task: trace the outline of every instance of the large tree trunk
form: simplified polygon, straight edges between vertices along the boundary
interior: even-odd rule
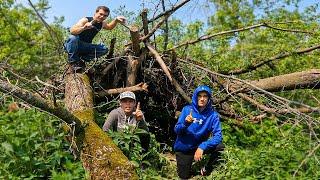
[[[289,90],[305,88],[311,89],[315,88],[316,89],[320,88],[320,70],[316,69],[300,72],[298,72],[272,77],[261,79],[254,81],[252,81],[249,83],[260,88],[271,92],[285,90]]]
[[[262,89],[271,92],[276,92],[284,90],[290,90],[307,88],[308,89],[319,89],[320,87],[320,70],[318,69],[314,69],[306,71],[292,73],[266,78],[253,81],[248,81],[251,85]],[[245,87],[249,88],[247,89],[252,89],[252,87],[244,84],[240,82],[237,82],[230,87],[235,91],[242,88],[246,91]]]
[[[65,103],[68,110],[81,120],[83,124],[85,124],[83,136],[77,137],[78,146],[81,152],[80,156],[83,163],[84,168],[89,172],[91,179],[138,179],[133,166],[127,158],[117,146],[113,143],[111,138],[106,135],[98,125],[94,122],[93,99],[93,94],[88,76],[84,74],[71,73],[66,75],[65,79],[66,83],[65,92]]]

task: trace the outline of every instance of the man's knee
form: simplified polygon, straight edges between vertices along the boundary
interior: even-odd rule
[[[221,143],[219,144],[215,147],[214,151],[220,151],[218,152],[223,151],[224,151],[225,147],[225,145]]]
[[[204,151],[204,154],[209,154],[217,152],[221,152],[224,151],[225,145],[221,143],[212,148],[208,149]]]
[[[71,42],[70,43],[74,42],[78,42],[79,40],[79,36],[71,35],[70,35],[67,40],[67,43]]]
[[[100,55],[101,56],[107,54],[108,50],[108,49],[105,45],[101,44],[98,46],[97,52],[98,51]]]
[[[65,42],[65,46],[73,44],[78,44],[79,40],[79,37],[78,36],[70,35],[66,41]]]

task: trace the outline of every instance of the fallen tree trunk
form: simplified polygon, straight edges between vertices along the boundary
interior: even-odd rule
[[[282,75],[263,79],[260,79],[255,81],[251,81],[250,84],[252,84],[265,90],[273,92],[276,91],[287,90],[302,89],[306,88],[311,89],[316,89],[320,88],[320,70],[318,69],[313,69],[311,70]]]
[[[65,90],[65,103],[68,110],[81,120],[83,124],[86,124],[83,136],[76,138],[77,145],[81,152],[80,156],[84,167],[89,173],[91,179],[138,179],[133,166],[127,158],[117,146],[113,143],[111,138],[106,135],[98,125],[94,122],[93,99],[93,94],[88,76],[84,74],[68,73],[65,78],[66,85]]]
[[[240,82],[239,83],[237,82],[233,85],[231,85],[232,89],[238,89],[243,88],[244,90],[248,88],[248,89],[252,89],[252,86],[257,87],[270,92],[276,92],[284,90],[305,89],[319,89],[320,87],[320,70],[318,69],[313,69],[311,70],[305,71],[292,73],[266,78],[253,81],[249,81],[248,83],[252,85],[251,87]]]

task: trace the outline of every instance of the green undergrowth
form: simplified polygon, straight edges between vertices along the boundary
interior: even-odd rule
[[[248,121],[238,123],[231,121],[222,121],[223,129],[224,143],[226,147],[219,163],[215,168],[211,175],[204,177],[197,175],[192,179],[320,179],[319,149],[314,149],[318,146],[317,141],[312,135],[308,127],[301,122],[289,123],[271,119],[264,119],[263,121],[255,124]],[[34,109],[26,110],[21,109],[16,112],[7,112],[4,105],[0,111],[0,179],[86,179],[86,175],[80,161],[75,161],[71,153],[68,151],[69,145],[64,139],[65,135],[62,130],[60,121],[46,114]],[[157,142],[154,134],[150,133],[150,145],[148,151],[144,151],[140,142],[139,136],[148,133],[140,129],[128,128],[123,133],[113,132],[108,133],[116,144],[135,166],[140,179],[177,179],[175,162],[170,162],[164,153],[169,153],[174,154],[171,147]],[[319,135],[320,129],[314,126],[314,133]]]
[[[223,123],[224,142],[226,146],[220,165],[216,168],[208,178],[209,179],[320,179],[320,166],[318,158],[320,155],[320,151],[318,150],[310,154],[316,148],[317,144],[316,140],[311,137],[308,128],[298,123],[294,124],[283,123],[281,124],[275,121],[268,119],[258,124],[254,124],[250,122],[245,122],[241,125],[237,125],[233,123]],[[319,127],[316,131],[315,133],[319,133]]]
[[[26,110],[20,109],[19,111],[8,113],[0,110],[0,168],[0,179],[81,179],[85,178],[85,172],[80,161],[75,161],[69,150],[69,144],[64,139],[65,134],[63,132],[61,128],[61,121],[58,120],[46,114],[34,109]]]

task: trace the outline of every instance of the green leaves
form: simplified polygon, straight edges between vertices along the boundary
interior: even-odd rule
[[[4,149],[7,155],[8,154],[9,155],[12,151],[13,153],[13,148],[11,144],[7,142],[3,142],[2,144],[1,142],[1,147],[4,148]]]
[[[52,173],[57,176],[61,173],[67,175],[80,178],[84,177],[84,171],[80,162],[75,161],[68,151],[69,146],[64,140],[64,133],[60,133],[59,122],[57,120],[47,115],[34,110],[33,108],[27,111],[21,110],[15,113],[8,113],[0,116],[0,141],[1,145],[0,152],[0,179],[31,178],[50,178]],[[69,165],[64,166],[65,162]],[[70,167],[70,162],[73,165]]]
[[[155,136],[142,129],[135,129],[135,127],[130,126],[126,128],[121,132],[117,132],[109,131],[108,134],[112,137],[113,141],[122,151],[136,168],[137,173],[138,173],[140,178],[145,179],[155,178],[156,175],[159,178],[168,177],[172,177],[172,173],[168,172],[169,163],[166,160],[161,153],[164,150],[160,148],[160,144],[156,141]],[[151,137],[148,151],[144,151],[141,145],[140,140],[144,135],[150,135]]]
[[[307,135],[304,128],[301,126],[292,125],[287,123],[281,126],[273,121],[271,120],[265,120],[258,125],[246,122],[241,126],[223,124],[224,136],[226,147],[225,151],[223,153],[223,163],[220,164],[210,176],[216,179],[289,179],[293,179],[293,174],[298,168],[300,164],[306,157],[306,152],[310,152],[310,149],[316,146]],[[306,168],[302,168],[298,172],[297,178],[302,179],[318,179],[320,176],[318,172],[320,170],[315,158],[320,155],[318,151],[311,158],[307,159]]]

